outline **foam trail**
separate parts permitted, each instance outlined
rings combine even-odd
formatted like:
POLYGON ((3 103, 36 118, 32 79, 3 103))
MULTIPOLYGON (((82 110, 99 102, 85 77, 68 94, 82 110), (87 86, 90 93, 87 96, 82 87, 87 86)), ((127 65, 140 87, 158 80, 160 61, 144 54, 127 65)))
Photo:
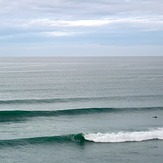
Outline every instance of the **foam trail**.
POLYGON ((105 133, 89 134, 85 134, 84 136, 85 140, 89 141, 103 143, 108 142, 136 142, 149 140, 153 140, 157 139, 159 140, 163 140, 163 128, 158 128, 158 129, 146 131, 132 132, 126 132, 110 133, 105 133))

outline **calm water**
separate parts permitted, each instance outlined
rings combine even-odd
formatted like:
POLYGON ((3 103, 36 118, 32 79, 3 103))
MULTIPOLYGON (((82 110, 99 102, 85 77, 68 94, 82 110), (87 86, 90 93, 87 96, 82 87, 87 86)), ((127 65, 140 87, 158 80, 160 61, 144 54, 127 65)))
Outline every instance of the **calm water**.
POLYGON ((163 157, 163 73, 163 57, 108 57, 104 58, 100 57, 90 58, 0 58, 0 162, 9 163, 17 163, 21 162, 26 163, 41 163, 45 162, 50 163, 58 162, 65 163, 69 162, 74 163, 100 163, 117 162, 154 163, 152 162, 162 163, 163 157))

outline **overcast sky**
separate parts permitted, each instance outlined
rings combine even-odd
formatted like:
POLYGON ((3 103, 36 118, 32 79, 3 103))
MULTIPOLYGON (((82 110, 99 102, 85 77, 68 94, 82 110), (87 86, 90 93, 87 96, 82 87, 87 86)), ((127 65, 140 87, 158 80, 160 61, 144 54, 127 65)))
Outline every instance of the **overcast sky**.
POLYGON ((78 56, 106 56, 125 55, 129 56, 138 55, 142 56, 145 55, 163 55, 163 0, 0 0, 0 56, 78 56))

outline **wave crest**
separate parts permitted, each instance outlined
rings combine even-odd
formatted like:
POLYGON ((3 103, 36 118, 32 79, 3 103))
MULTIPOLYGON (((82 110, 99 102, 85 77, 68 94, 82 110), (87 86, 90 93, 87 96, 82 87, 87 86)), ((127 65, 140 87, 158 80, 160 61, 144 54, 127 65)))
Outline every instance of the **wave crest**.
POLYGON ((41 144, 62 143, 72 143, 72 142, 76 143, 80 143, 80 144, 84 143, 85 140, 83 134, 81 133, 77 134, 62 135, 56 136, 50 136, 40 137, 24 138, 13 139, 5 140, 0 140, 0 147, 7 146, 15 146, 20 145, 37 144, 41 144))
POLYGON ((84 108, 72 109, 58 110, 40 111, 35 110, 31 111, 27 110, 6 110, 0 111, 0 122, 16 121, 27 120, 27 118, 32 117, 36 117, 45 116, 43 117, 56 116, 73 115, 91 114, 102 113, 115 113, 126 112, 124 113, 139 111, 150 111, 163 110, 163 107, 147 107, 141 108, 141 107, 139 108, 84 108))
POLYGON ((155 130, 154 130, 134 132, 126 132, 110 133, 105 133, 89 134, 85 134, 84 136, 85 140, 94 142, 103 143, 124 142, 136 142, 149 140, 153 140, 157 139, 159 140, 163 140, 163 128, 159 128, 155 130))

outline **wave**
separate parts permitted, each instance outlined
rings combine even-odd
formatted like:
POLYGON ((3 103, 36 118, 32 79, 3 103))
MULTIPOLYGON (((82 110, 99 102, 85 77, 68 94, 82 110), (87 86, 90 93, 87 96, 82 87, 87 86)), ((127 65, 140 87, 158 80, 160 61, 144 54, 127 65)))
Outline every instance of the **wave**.
POLYGON ((116 113, 123 112, 127 113, 128 112, 145 111, 150 111, 163 110, 163 107, 145 107, 141 108, 88 108, 70 109, 63 110, 47 111, 32 111, 24 110, 26 111, 20 110, 16 110, 8 111, 10 110, 4 111, 0 111, 0 122, 15 121, 25 120, 26 118, 33 117, 41 117, 56 116, 73 115, 91 114, 100 113, 116 113))
POLYGON ((19 105, 24 104, 39 104, 54 103, 75 102, 83 102, 87 101, 102 100, 106 100, 110 98, 117 98, 115 97, 84 97, 86 98, 82 97, 78 97, 80 98, 55 98, 39 99, 18 99, 4 100, 0 100, 0 104, 2 105, 15 104, 19 105))
POLYGON ((4 100, 0 100, 0 104, 4 104, 2 105, 9 104, 36 104, 49 103, 64 102, 68 102, 73 100, 74 101, 79 101, 88 99, 86 98, 50 98, 52 99, 48 98, 50 99, 18 99, 4 100))
POLYGON ((145 111, 150 111, 163 110, 163 107, 145 107, 141 108, 142 107, 138 108, 88 108, 70 109, 63 110, 47 111, 32 111, 24 110, 26 111, 20 110, 16 110, 8 111, 10 110, 4 111, 0 111, 0 122, 17 121, 26 120, 27 118, 34 117, 48 117, 52 116, 77 115, 89 114, 102 113, 118 113, 123 112, 127 113, 128 112, 145 111))
MULTIPOLYGON (((51 98, 43 99, 45 98, 41 99, 37 98, 29 99, 16 99, 2 100, 1 98, 0 103, 0 105, 17 104, 17 105, 26 104, 36 104, 57 103, 62 103, 66 102, 64 103, 71 102, 84 102, 88 101, 103 100, 115 100, 119 99, 117 100, 124 99, 130 99, 132 100, 136 98, 155 98, 153 97, 158 98, 162 98, 163 96, 163 95, 132 95, 130 96, 117 96, 101 97, 84 97, 68 98, 51 98)), ((8 89, 7 91, 9 91, 8 89)), ((13 91, 12 89, 11 91, 13 91)))
POLYGON ((136 142, 154 140, 163 140, 163 128, 158 128, 158 129, 146 131, 132 132, 125 132, 111 133, 107 133, 87 134, 81 133, 77 134, 73 134, 57 136, 38 137, 30 138, 13 139, 7 140, 0 140, 0 147, 7 146, 25 145, 32 144, 43 144, 62 143, 74 143, 83 144, 87 142, 102 143, 111 143, 130 142, 136 142))
POLYGON ((27 118, 34 117, 48 117, 55 116, 74 115, 91 114, 96 113, 111 112, 115 112, 121 109, 107 108, 82 108, 80 109, 68 109, 64 110, 46 111, 30 111, 16 110, 8 111, 10 110, 4 111, 0 111, 0 122, 14 122, 18 121, 27 120, 27 118))
POLYGON ((163 140, 163 128, 158 128, 158 129, 146 131, 142 131, 128 132, 109 133, 105 133, 89 134, 85 134, 84 136, 85 140, 94 142, 103 143, 107 143, 124 142, 135 142, 151 140, 163 140))
POLYGON ((84 140, 84 135, 81 133, 77 134, 73 134, 57 136, 52 136, 42 137, 26 138, 16 139, 4 140, 0 140, 0 146, 14 146, 19 145, 36 144, 46 144, 51 143, 49 144, 54 143, 68 143, 72 142, 79 143, 84 143, 85 139, 84 140))
POLYGON ((38 98, 28 99, 18 99, 4 100, 0 100, 0 104, 2 105, 15 104, 19 105, 22 104, 41 104, 46 103, 44 104, 49 103, 58 103, 63 102, 61 103, 66 102, 66 103, 69 102, 73 102, 71 101, 76 102, 81 101, 81 102, 85 101, 89 101, 93 100, 91 101, 98 100, 105 100, 110 98, 108 97, 81 97, 77 98, 55 98, 39 99, 40 98, 36 99, 38 98))

